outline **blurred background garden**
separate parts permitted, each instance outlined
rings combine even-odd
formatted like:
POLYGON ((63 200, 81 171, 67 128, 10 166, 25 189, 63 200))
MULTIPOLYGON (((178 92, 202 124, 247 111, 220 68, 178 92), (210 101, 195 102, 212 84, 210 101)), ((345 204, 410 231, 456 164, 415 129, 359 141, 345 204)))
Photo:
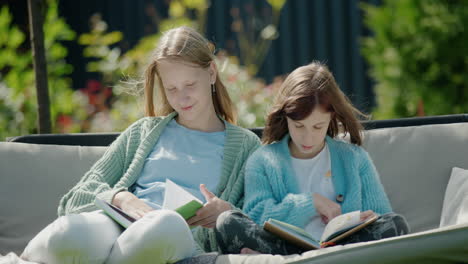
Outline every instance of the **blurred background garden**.
MULTIPOLYGON (((41 13, 44 17, 43 25, 52 133, 69 133, 121 131, 145 114, 142 98, 141 76, 150 54, 162 32, 178 25, 189 25, 203 33, 216 47, 218 69, 236 105, 240 125, 246 127, 263 126, 265 115, 279 86, 290 71, 313 60, 322 61, 329 66, 341 88, 358 108, 376 120, 408 117, 468 113, 468 0, 210 0, 42 0, 46 3, 41 13)), ((7 137, 37 133, 38 114, 27 0, 1 0, 0 5, 0 142, 7 137)))

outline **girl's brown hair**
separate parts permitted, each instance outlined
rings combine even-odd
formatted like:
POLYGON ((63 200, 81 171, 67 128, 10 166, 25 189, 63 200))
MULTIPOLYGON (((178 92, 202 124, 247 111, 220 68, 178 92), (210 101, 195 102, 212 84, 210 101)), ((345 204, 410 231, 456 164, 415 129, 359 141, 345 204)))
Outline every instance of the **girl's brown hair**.
MULTIPOLYGON (((204 68, 208 68, 214 60, 214 46, 200 34, 195 30, 189 27, 183 26, 168 31, 163 34, 158 43, 157 47, 145 72, 144 93, 145 91, 145 108, 146 116, 164 116, 174 111, 167 100, 161 79, 158 72, 158 62, 162 60, 173 60, 204 68), (156 103, 153 102, 154 92, 155 76, 157 80, 157 90, 156 103)), ((232 124, 236 124, 237 120, 233 104, 226 88, 220 79, 218 73, 216 73, 215 90, 212 94, 214 107, 217 114, 224 119, 232 124)))
POLYGON ((262 139, 263 143, 268 144, 278 141, 285 136, 288 131, 287 121, 286 117, 296 120, 302 120, 308 117, 316 106, 321 106, 327 111, 332 113, 331 121, 327 133, 332 138, 336 136, 339 132, 339 124, 342 123, 342 129, 345 134, 349 133, 351 142, 358 145, 362 144, 361 132, 363 128, 357 117, 357 116, 368 117, 353 106, 350 101, 339 88, 332 74, 325 65, 318 62, 312 62, 311 64, 297 68, 287 77, 281 86, 270 113, 267 117, 266 123, 262 139))

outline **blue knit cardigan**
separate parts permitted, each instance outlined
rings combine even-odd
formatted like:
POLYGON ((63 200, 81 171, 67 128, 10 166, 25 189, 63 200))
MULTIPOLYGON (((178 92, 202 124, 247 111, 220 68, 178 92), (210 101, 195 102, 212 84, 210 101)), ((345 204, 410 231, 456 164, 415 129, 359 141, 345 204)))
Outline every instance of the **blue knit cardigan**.
MULTIPOLYGON (((313 216, 317 214, 311 193, 300 193, 291 160, 291 156, 288 145, 291 136, 286 135, 282 140, 259 148, 250 156, 247 162, 245 176, 245 200, 243 209, 257 224, 261 225, 270 218, 280 220, 304 228, 313 216)), ((332 181, 338 198, 343 213, 359 210, 372 210, 377 213, 382 214, 392 211, 390 203, 379 179, 378 173, 368 153, 361 147, 338 140, 333 139, 327 135, 325 140, 329 148, 331 161, 332 181)))

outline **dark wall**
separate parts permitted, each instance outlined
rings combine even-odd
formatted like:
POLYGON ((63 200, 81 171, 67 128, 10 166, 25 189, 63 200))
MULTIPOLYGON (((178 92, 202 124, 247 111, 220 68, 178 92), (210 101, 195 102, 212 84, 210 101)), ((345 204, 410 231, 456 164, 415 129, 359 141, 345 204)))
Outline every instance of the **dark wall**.
MULTIPOLYGON (((90 17, 94 14, 99 13, 108 26, 108 31, 122 31, 124 38, 119 44, 119 46, 123 52, 133 47, 143 36, 155 33, 157 32, 157 21, 167 16, 168 6, 167 1, 139 0, 83 0, 77 1, 59 0, 59 11, 61 16, 65 18, 68 23, 78 36, 83 33, 90 32, 90 17)), ((74 70, 72 74, 73 84, 73 88, 78 89, 84 87, 88 79, 99 79, 99 74, 86 72, 86 64, 90 59, 83 57, 83 46, 79 45, 76 41, 65 43, 69 50, 67 61, 74 66, 74 70)))
MULTIPOLYGON (((374 104, 373 84, 367 73, 368 69, 364 59, 360 54, 359 40, 370 33, 363 26, 362 12, 359 7, 360 2, 379 4, 381 0, 288 0, 282 10, 279 25, 279 37, 273 41, 265 60, 257 75, 269 82, 276 76, 287 74, 297 67, 314 60, 325 62, 329 66, 342 90, 346 93, 360 110, 368 111, 374 104)), ((167 17, 169 0, 84 0, 76 1, 60 0, 60 13, 78 35, 89 31, 89 17, 95 13, 100 13, 109 26, 109 31, 118 30, 124 33, 124 41, 119 44, 122 50, 130 49, 142 36, 157 32, 158 21, 167 17)), ((227 50, 232 54, 238 55, 237 36, 232 30, 232 9, 237 7, 243 20, 256 19, 260 22, 268 21, 272 11, 266 0, 212 0, 208 12, 206 27, 206 36, 216 44, 217 48, 227 50)), ((72 76, 74 89, 84 87, 87 79, 99 78, 98 74, 88 73, 84 69, 87 61, 82 54, 83 49, 74 41, 65 44, 69 49, 68 62, 75 67, 72 76)), ((22 0, 12 6, 13 12, 27 12, 22 8, 18 11, 19 2, 27 2, 22 0)), ((260 28, 252 28, 259 32, 260 28)))
MULTIPOLYGON (((367 73, 368 69, 363 57, 361 56, 359 43, 361 38, 370 34, 363 24, 363 15, 359 5, 360 1, 377 5, 381 4, 379 0, 368 0, 364 1, 354 0, 288 0, 282 10, 279 26, 279 38, 273 41, 271 48, 260 70, 258 75, 270 82, 277 75, 288 73, 297 67, 308 63, 315 59, 327 64, 333 73, 341 89, 351 98, 353 102, 360 110, 368 111, 374 104, 373 84, 367 73)), ((232 18, 229 14, 231 8, 238 8, 249 20, 249 14, 260 18, 269 12, 263 9, 267 8, 271 11, 266 1, 236 0, 232 1, 214 1, 209 11, 206 36, 215 40, 218 46, 227 48, 232 52, 238 51, 238 47, 233 47, 232 43, 236 43, 236 34, 231 31, 232 18)))

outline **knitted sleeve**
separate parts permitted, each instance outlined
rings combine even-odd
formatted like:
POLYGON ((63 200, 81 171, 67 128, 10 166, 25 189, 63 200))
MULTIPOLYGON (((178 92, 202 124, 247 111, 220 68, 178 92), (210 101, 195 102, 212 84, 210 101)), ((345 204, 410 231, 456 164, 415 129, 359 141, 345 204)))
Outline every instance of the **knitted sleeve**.
POLYGON ((386 194, 383 186, 381 182, 376 168, 371 159, 369 155, 365 150, 361 148, 361 161, 359 170, 362 183, 362 210, 372 210, 378 214, 382 214, 392 212, 392 209, 388 198, 386 194))
POLYGON ((123 132, 117 138, 108 148, 104 154, 90 169, 72 189, 61 198, 58 209, 58 215, 61 216, 66 214, 79 213, 93 210, 97 210, 94 204, 96 196, 110 203, 116 193, 126 189, 122 187, 118 188, 113 188, 123 175, 127 158, 127 149, 130 144, 139 144, 129 139, 135 139, 143 119, 141 119, 133 124, 123 132))
MULTIPOLYGON (((261 225, 270 218, 286 222, 300 227, 304 227, 316 213, 313 201, 312 195, 308 194, 304 194, 284 193, 287 191, 280 191, 280 185, 284 184, 280 178, 280 172, 272 169, 266 169, 271 165, 267 159, 263 157, 262 149, 260 149, 249 158, 246 169, 245 184, 245 201, 243 209, 245 213, 249 215, 257 224, 261 225)), ((290 174, 285 177, 291 177, 290 174)))
MULTIPOLYGON (((236 177, 236 181, 231 183, 229 194, 223 193, 220 198, 227 200, 231 205, 232 210, 240 211, 244 200, 244 179, 246 162, 248 157, 260 146, 260 142, 257 136, 251 133, 247 133, 241 149, 235 150, 242 152, 236 161, 231 177, 236 177)), ((215 233, 213 229, 199 227, 194 233, 195 240, 200 248, 207 252, 215 251, 219 251, 215 233)))
POLYGON ((243 206, 244 202, 245 194, 245 172, 248 159, 255 151, 261 145, 260 141, 256 135, 248 135, 242 151, 244 155, 238 160, 239 168, 237 172, 237 181, 232 185, 230 196, 232 197, 231 202, 233 209, 236 209, 240 211, 243 206))

